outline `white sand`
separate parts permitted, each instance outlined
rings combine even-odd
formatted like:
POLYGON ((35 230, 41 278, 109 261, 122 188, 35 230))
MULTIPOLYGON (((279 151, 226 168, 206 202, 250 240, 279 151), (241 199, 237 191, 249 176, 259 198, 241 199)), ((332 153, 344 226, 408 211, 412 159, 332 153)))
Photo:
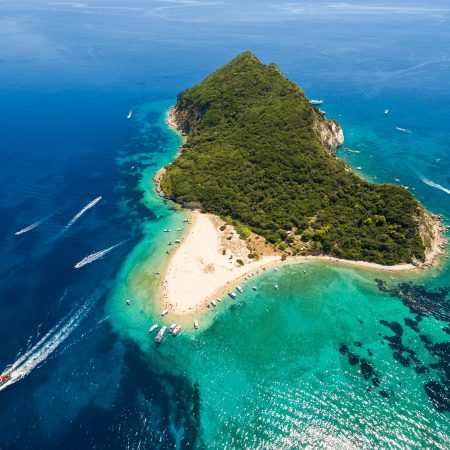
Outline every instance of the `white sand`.
POLYGON ((279 255, 265 256, 257 260, 248 259, 248 251, 245 242, 241 240, 231 226, 227 226, 224 231, 220 231, 220 226, 225 223, 215 216, 192 211, 190 215, 190 229, 183 241, 176 249, 170 258, 163 276, 160 288, 163 304, 162 308, 168 308, 172 313, 180 315, 191 314, 204 308, 213 299, 226 295, 227 291, 232 290, 250 273, 257 273, 270 267, 287 264, 299 263, 309 261, 326 261, 374 270, 393 271, 417 270, 419 268, 411 264, 400 264, 392 266, 386 266, 370 262, 345 260, 327 256, 301 256, 289 257, 283 262, 279 255), (237 263, 237 259, 241 259, 244 263, 243 267, 237 263))
POLYGON ((195 212, 190 213, 191 221, 191 226, 187 235, 169 260, 168 265, 162 279, 161 294, 166 307, 176 314, 190 314, 205 305, 212 299, 227 291, 227 287, 232 288, 238 280, 247 274, 276 261, 280 261, 280 256, 268 256, 252 261, 247 258, 248 252, 245 244, 234 232, 231 240, 225 239, 231 235, 232 227, 228 227, 223 233, 218 228, 224 223, 214 216, 195 212), (244 260, 244 266, 240 265, 236 262, 237 258, 244 260), (227 254, 222 254, 225 249, 227 254))

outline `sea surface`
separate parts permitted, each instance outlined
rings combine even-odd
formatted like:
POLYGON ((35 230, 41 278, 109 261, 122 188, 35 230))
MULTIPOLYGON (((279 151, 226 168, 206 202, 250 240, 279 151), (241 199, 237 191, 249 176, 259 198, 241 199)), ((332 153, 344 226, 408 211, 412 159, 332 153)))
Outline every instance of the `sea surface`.
POLYGON ((342 124, 347 141, 337 154, 365 178, 375 181, 406 185, 426 207, 450 223, 450 9, 446 1, 414 2, 297 3, 242 1, 70 1, 0 0, 0 371, 11 368, 12 380, 0 387, 0 449, 158 449, 425 448, 450 449, 450 267, 446 258, 435 268, 411 275, 356 269, 323 262, 284 267, 253 279, 236 301, 226 300, 200 317, 200 329, 195 333, 189 319, 182 334, 155 346, 148 332, 149 325, 162 321, 154 292, 167 256, 167 227, 172 240, 185 233, 184 213, 157 197, 150 178, 174 157, 181 139, 165 126, 165 114, 179 92, 188 88, 244 50, 251 50, 265 63, 274 62, 312 98, 324 99, 323 109, 342 124))

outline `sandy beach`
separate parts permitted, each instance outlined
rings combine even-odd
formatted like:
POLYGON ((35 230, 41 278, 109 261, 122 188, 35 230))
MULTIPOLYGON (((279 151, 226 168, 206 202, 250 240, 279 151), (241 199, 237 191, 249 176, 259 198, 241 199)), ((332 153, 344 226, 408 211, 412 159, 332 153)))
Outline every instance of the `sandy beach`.
MULTIPOLYGON (((162 277, 160 290, 163 307, 178 315, 192 314, 206 307, 212 300, 226 296, 227 292, 232 290, 248 276, 276 266, 313 261, 333 262, 372 270, 393 271, 419 270, 420 266, 409 264, 403 264, 388 266, 362 261, 345 260, 327 256, 292 256, 282 260, 280 255, 263 256, 256 260, 248 258, 249 251, 245 241, 241 240, 233 227, 229 225, 225 226, 224 222, 216 216, 195 211, 189 211, 190 227, 186 236, 171 256, 162 277)), ((443 250, 440 243, 436 242, 434 249, 434 257, 443 250)))

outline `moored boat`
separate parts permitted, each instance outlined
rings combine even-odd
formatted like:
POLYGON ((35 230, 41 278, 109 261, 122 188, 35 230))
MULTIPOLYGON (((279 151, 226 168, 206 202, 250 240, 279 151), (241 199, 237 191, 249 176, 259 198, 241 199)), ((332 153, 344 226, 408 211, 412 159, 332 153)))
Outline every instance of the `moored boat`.
POLYGON ((217 304, 215 300, 211 300, 212 307, 213 305, 215 307, 217 304))
POLYGON ((172 336, 175 336, 179 334, 181 330, 181 326, 180 325, 176 325, 171 331, 172 336))
POLYGON ((235 292, 228 292, 228 295, 233 299, 235 299, 237 295, 236 294, 235 292))
POLYGON ((312 99, 308 102, 312 105, 314 105, 314 106, 323 104, 323 100, 312 99))
POLYGON ((243 292, 243 290, 241 286, 236 286, 236 290, 241 293, 243 292))
POLYGON ((168 309, 164 309, 161 313, 161 316, 166 316, 164 315, 168 314, 168 309))
POLYGON ((197 329, 199 328, 199 323, 197 319, 195 319, 194 322, 194 328, 197 329))
POLYGON ((161 341, 167 329, 167 327, 166 326, 162 326, 160 330, 155 338, 155 342, 158 343, 161 341))
POLYGON ((149 333, 151 333, 157 329, 159 325, 155 323, 155 324, 150 327, 149 329, 149 333))

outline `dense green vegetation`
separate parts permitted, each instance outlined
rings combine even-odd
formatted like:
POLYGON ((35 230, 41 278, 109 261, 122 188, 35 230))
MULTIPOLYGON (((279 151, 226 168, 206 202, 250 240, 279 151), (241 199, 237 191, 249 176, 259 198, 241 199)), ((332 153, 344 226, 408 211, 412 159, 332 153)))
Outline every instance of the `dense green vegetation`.
POLYGON ((209 76, 202 83, 178 95, 176 110, 177 123, 189 135, 182 153, 169 167, 161 182, 161 187, 168 196, 181 203, 194 202, 201 205, 203 210, 234 219, 280 248, 291 253, 324 253, 343 258, 389 264, 424 259, 424 245, 419 232, 419 220, 423 220, 423 209, 414 197, 402 187, 388 184, 373 184, 365 181, 353 173, 330 151, 322 145, 315 130, 318 121, 326 122, 322 115, 310 105, 302 89, 284 77, 275 65, 263 65, 250 52, 245 52, 209 76))

